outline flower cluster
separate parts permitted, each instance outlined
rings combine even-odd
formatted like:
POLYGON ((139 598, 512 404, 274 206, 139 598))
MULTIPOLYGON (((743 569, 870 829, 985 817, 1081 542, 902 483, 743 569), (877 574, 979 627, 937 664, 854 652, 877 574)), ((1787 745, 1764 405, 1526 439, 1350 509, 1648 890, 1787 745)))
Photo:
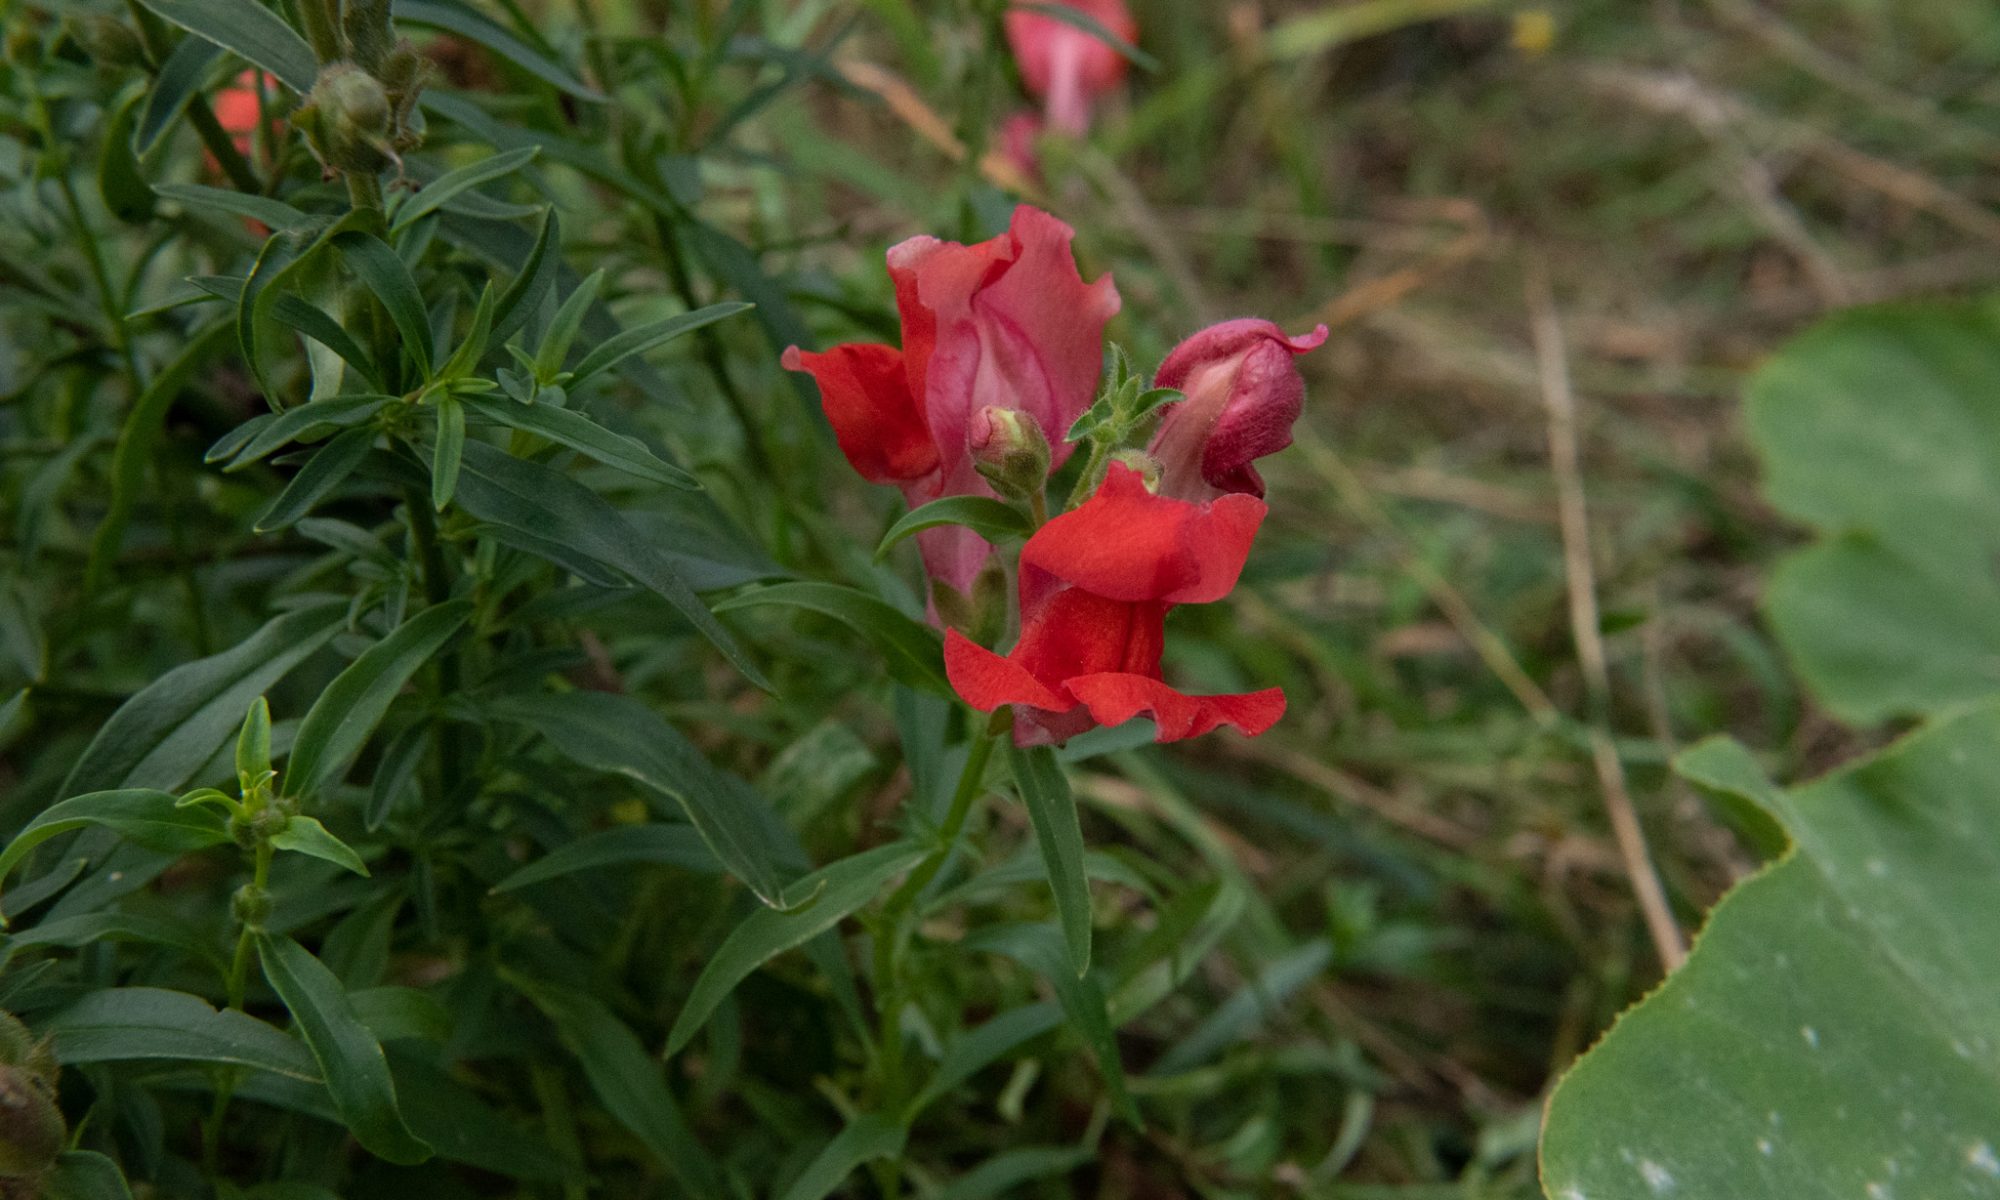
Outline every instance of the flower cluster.
POLYGON ((841 450, 865 478, 901 488, 912 507, 955 495, 1025 500, 1037 525, 1017 559, 1018 639, 1005 656, 980 644, 980 597, 994 595, 1003 564, 993 545, 963 526, 940 526, 918 534, 936 617, 946 626, 946 674, 963 701, 984 712, 1011 707, 1018 744, 1058 743, 1088 729, 1148 715, 1164 743, 1226 725, 1255 736, 1282 716, 1285 698, 1276 688, 1243 695, 1188 695, 1165 684, 1160 673, 1167 611, 1175 605, 1217 602, 1234 587, 1266 510, 1255 460, 1288 446, 1305 390, 1292 360, 1324 342, 1326 328, 1293 338, 1267 320, 1235 320, 1196 333, 1169 354, 1146 392, 1120 368, 1102 396, 1103 330, 1120 301, 1109 277, 1085 284, 1071 255, 1072 229, 1048 214, 1023 205, 1001 237, 970 246, 916 237, 887 253, 902 325, 903 346, 846 344, 819 354, 788 348, 784 365, 814 375, 841 450), (1046 483, 1083 447, 1075 491, 1081 502, 1044 520, 1046 483), (1159 411, 1145 450, 1126 447, 1159 411))

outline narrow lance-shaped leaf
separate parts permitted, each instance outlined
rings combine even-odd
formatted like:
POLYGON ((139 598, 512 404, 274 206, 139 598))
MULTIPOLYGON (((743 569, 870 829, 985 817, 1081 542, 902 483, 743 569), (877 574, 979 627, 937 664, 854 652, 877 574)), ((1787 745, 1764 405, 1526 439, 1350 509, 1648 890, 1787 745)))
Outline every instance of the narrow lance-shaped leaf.
POLYGON ((716 604, 715 612, 724 613, 766 605, 802 608, 834 619, 862 634, 883 656, 892 676, 908 685, 945 695, 953 694, 943 672, 941 642, 935 631, 874 596, 840 585, 813 581, 776 584, 741 593, 716 604))
POLYGON ((1020 748, 1009 744, 1009 756, 1018 790, 1028 810, 1054 896, 1072 970, 1080 977, 1089 970, 1092 937, 1090 899, 1084 861, 1084 846, 1074 797, 1061 764, 1049 747, 1020 748))
POLYGON ((267 71, 297 93, 304 94, 312 90, 319 71, 311 48, 283 19, 254 0, 140 0, 149 9, 168 20, 235 53, 267 71))
POLYGON ((437 426, 432 465, 431 500, 433 507, 441 512, 448 506, 456 491, 461 469, 466 430, 464 409, 458 398, 447 393, 437 396, 435 404, 437 426))
POLYGON ((708 306, 685 314, 625 330, 592 348, 578 364, 573 374, 572 386, 616 365, 625 359, 750 309, 751 305, 739 302, 725 302, 708 306))
POLYGON ((897 1157, 902 1153, 908 1130, 905 1124, 880 1114, 858 1115, 837 1133, 783 1194, 782 1200, 821 1200, 830 1195, 862 1164, 877 1159, 897 1157))
POLYGON ((402 687, 468 619, 474 607, 470 600, 457 599, 425 609, 361 655, 327 687, 302 721, 285 773, 284 789, 287 795, 305 795, 314 792, 338 774, 369 737, 402 687))
POLYGON ((377 434, 373 428, 349 429, 333 439, 315 453, 255 521, 253 526, 257 532, 266 533, 285 528, 309 512, 347 479, 367 455, 377 434))
POLYGON ((876 896, 890 880, 912 867, 929 853, 924 848, 898 842, 851 856, 801 878, 790 891, 805 901, 794 910, 763 909, 753 913, 731 933, 697 978, 687 1001, 669 1033, 665 1052, 670 1056, 680 1051, 739 982, 769 959, 829 929, 876 896))
POLYGON ((408 268, 394 250, 377 238, 367 233, 348 231, 336 238, 335 243, 349 266, 381 303, 421 375, 428 381, 432 372, 432 336, 427 312, 420 292, 408 268))
POLYGON ((531 161, 539 152, 538 147, 526 147, 492 156, 449 172, 425 186, 398 209, 390 229, 393 234, 419 218, 442 207, 459 194, 478 185, 510 174, 531 161))
POLYGON ((689 490, 698 490, 701 484, 691 474, 657 457, 639 440, 610 431, 578 412, 542 403, 526 405, 480 397, 464 397, 461 402, 473 415, 545 438, 578 451, 599 462, 647 480, 689 490))
POLYGON ((173 794, 151 789, 134 788, 90 793, 61 801, 38 814, 0 853, 0 881, 37 846, 55 836, 91 826, 100 826, 155 850, 182 852, 219 844, 230 839, 221 816, 209 808, 181 808, 173 794))
POLYGON ((927 503, 906 513, 893 524, 878 544, 875 557, 879 563, 897 543, 923 530, 946 525, 965 526, 990 541, 999 541, 1011 537, 1024 537, 1033 530, 1031 519, 1016 507, 1001 500, 982 496, 951 496, 927 503))
POLYGON ((335 975, 295 941, 260 933, 256 945, 265 976, 298 1023, 342 1119, 367 1150, 391 1162, 408 1165, 423 1162, 431 1156, 431 1148, 409 1131, 398 1108, 394 1083, 380 1045, 359 1020, 344 989, 335 975))

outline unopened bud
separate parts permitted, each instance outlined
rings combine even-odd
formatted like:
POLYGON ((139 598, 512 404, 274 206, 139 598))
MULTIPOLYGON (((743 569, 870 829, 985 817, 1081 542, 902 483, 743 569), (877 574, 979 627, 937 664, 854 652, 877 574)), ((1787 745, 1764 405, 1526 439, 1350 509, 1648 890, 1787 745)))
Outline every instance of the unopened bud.
POLYGON ((63 23, 67 33, 96 64, 106 67, 125 67, 139 62, 142 56, 141 44, 135 33, 121 21, 103 14, 81 14, 65 17, 63 23))
POLYGON ((1019 501, 1041 493, 1045 487, 1052 457, 1047 438, 1034 418, 1016 409, 986 406, 974 413, 968 426, 968 447, 976 470, 1005 498, 1019 501))
POLYGON ((54 1101, 52 1085, 27 1066, 0 1066, 0 1179, 38 1176, 50 1166, 63 1149, 68 1130, 61 1113, 54 1101))
POLYGON ((336 63, 326 67, 294 118, 323 162, 340 171, 367 175, 380 171, 391 161, 390 138, 393 127, 393 113, 389 95, 378 80, 350 63, 336 63))
POLYGON ((247 884, 238 889, 232 896, 232 913, 238 922, 251 929, 261 929, 268 919, 272 909, 271 895, 266 889, 247 884))

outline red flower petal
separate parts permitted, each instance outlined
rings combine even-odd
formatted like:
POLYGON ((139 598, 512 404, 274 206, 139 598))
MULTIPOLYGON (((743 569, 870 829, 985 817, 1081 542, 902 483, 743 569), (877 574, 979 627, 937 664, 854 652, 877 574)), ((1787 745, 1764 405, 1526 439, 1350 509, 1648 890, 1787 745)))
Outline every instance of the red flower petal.
POLYGON ((1022 704, 1054 711, 1066 711, 1076 704, 1044 685, 1019 663, 980 646, 955 629, 947 629, 944 654, 947 677, 953 688, 968 705, 981 711, 991 712, 1005 705, 1022 704))
MULTIPOLYGON (((1128 68, 1122 55, 1094 35, 1059 19, 1018 7, 1006 13, 1004 27, 1009 46, 1021 70, 1023 81, 1030 93, 1046 101, 1051 124, 1072 134, 1082 134, 1087 127, 1090 99, 1116 87, 1128 68)), ((1138 29, 1123 0, 1063 0, 1064 6, 1088 14, 1115 35, 1129 42, 1136 40, 1138 29)))
POLYGON ((901 352, 885 345, 843 344, 821 354, 788 347, 780 360, 786 369, 811 373, 820 387, 823 407, 842 451, 859 474, 877 483, 903 483, 921 478, 937 469, 940 457, 922 413, 909 391, 901 352))
POLYGON ((1162 743, 1198 736, 1227 723, 1252 737, 1263 733, 1283 715, 1287 703, 1281 690, 1273 688, 1249 694, 1192 696, 1177 691, 1157 679, 1127 673, 1103 673, 1071 677, 1064 687, 1087 707, 1094 721, 1104 726, 1115 726, 1142 714, 1150 715, 1157 727, 1155 741, 1162 743))
POLYGON ((1135 470, 1113 463, 1100 490, 1081 507, 1053 519, 1029 539, 1022 552, 1024 596, 1028 588, 1031 568, 1098 595, 1125 602, 1204 603, 1221 599, 1234 587, 1266 509, 1262 501, 1248 495, 1226 495, 1204 505, 1151 494, 1135 470))
POLYGON ((1214 325, 1188 338, 1169 355, 1154 378, 1156 386, 1180 389, 1187 398, 1168 409, 1148 450, 1162 463, 1162 493, 1190 499, 1202 499, 1217 491, 1262 496, 1263 484, 1252 463, 1287 446, 1304 401, 1304 384, 1291 359, 1325 342, 1326 326, 1294 339, 1268 320, 1242 319, 1214 325))

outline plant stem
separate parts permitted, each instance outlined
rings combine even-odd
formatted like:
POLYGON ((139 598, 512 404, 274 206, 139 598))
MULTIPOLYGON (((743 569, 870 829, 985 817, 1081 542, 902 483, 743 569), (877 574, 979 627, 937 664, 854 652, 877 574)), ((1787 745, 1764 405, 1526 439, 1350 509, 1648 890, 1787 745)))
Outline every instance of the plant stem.
MULTIPOLYGON (((243 1008, 247 987, 249 957, 257 930, 246 921, 239 931, 227 984, 228 1007, 239 1010, 243 1008)), ((260 893, 266 889, 274 851, 269 841, 260 839, 256 845, 251 888, 260 893)))
POLYGON ((1064 511, 1072 510, 1090 496, 1103 473, 1106 462, 1111 452, 1111 442, 1107 439, 1095 438, 1090 441, 1090 451, 1085 466, 1064 506, 1064 511))
POLYGON ((982 794, 983 779, 997 740, 993 732, 983 727, 973 738, 944 823, 939 830, 939 845, 911 873, 884 905, 874 948, 874 976, 879 1022, 879 1111, 887 1112, 902 1102, 900 1012, 904 997, 899 978, 901 949, 906 937, 905 923, 923 890, 934 880, 954 852, 975 800, 982 794))

